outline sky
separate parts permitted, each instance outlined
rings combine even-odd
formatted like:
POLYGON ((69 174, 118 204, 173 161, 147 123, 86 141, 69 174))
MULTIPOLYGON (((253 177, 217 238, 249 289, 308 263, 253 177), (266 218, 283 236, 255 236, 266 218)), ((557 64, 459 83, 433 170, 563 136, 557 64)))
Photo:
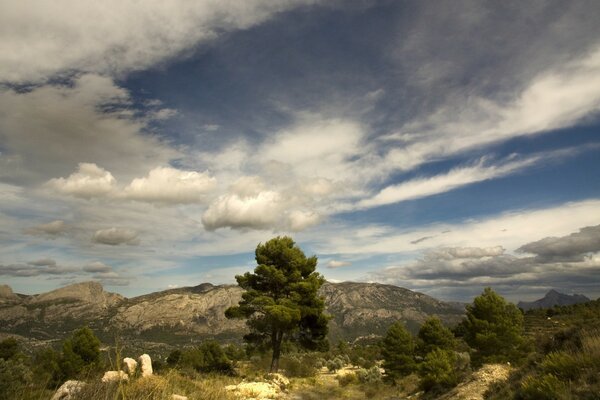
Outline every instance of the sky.
POLYGON ((318 271, 333 282, 350 280, 398 285, 445 300, 468 301, 489 286, 512 301, 537 299, 550 289, 600 297, 600 3, 596 1, 454 1, 182 0, 160 1, 0 0, 0 281, 20 293, 35 294, 76 282, 96 280, 108 290, 128 296, 203 283, 235 283, 234 275, 254 269, 254 248, 273 237, 290 234, 307 255, 318 255, 318 271))

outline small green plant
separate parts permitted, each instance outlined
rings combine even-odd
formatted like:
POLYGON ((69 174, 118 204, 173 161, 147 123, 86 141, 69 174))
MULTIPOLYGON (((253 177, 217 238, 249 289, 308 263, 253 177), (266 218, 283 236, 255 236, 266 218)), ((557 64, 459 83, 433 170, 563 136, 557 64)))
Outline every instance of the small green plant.
POLYGON ((338 356, 334 357, 336 358, 327 361, 326 365, 327 369, 331 372, 335 372, 340 369, 341 369, 345 366, 346 362, 345 361, 342 357, 338 356))
POLYGON ((360 383, 365 384, 376 384, 382 382, 382 374, 378 366, 374 366, 368 369, 359 369, 356 373, 357 378, 360 383))
POLYGON ((517 394, 517 398, 521 400, 566 400, 570 398, 566 384, 559 380, 556 376, 549 374, 545 374, 541 376, 529 376, 523 380, 519 393, 517 394))

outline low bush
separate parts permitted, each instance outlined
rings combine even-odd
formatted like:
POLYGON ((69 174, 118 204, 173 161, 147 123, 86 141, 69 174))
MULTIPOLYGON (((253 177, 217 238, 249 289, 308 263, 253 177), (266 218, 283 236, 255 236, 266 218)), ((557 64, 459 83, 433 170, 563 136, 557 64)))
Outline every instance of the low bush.
POLYGON ((549 374, 545 374, 540 376, 529 376, 523 380, 521 387, 516 397, 519 400, 566 400, 572 398, 570 397, 567 385, 560 380, 556 376, 549 374))
POLYGON ((291 354, 280 358, 280 368, 284 371, 286 376, 291 377, 299 377, 303 378, 315 376, 317 372, 316 361, 314 355, 302 354, 291 354))
POLYGON ((541 365, 544 372, 552 375, 562 380, 573 380, 579 377, 583 367, 586 363, 583 357, 579 357, 565 352, 552 352, 545 357, 541 365))
POLYGON ((359 369, 356 373, 357 378, 360 383, 365 384, 373 384, 380 383, 383 377, 379 367, 375 366, 368 369, 359 369))

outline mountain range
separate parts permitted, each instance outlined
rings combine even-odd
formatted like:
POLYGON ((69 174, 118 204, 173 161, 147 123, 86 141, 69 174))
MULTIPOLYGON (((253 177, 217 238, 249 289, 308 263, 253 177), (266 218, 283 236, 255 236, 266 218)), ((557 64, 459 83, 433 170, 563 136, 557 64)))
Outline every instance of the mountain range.
MULTIPOLYGON (((96 281, 75 284, 37 295, 15 294, 7 285, 0 285, 0 332, 16 334, 29 338, 48 340, 64 338, 81 325, 87 325, 94 329, 101 339, 110 341, 116 337, 127 339, 132 338, 167 344, 187 343, 208 338, 227 340, 239 340, 246 331, 244 320, 227 320, 224 315, 225 309, 239 302, 243 289, 233 285, 216 285, 204 283, 197 286, 171 289, 131 298, 108 292, 96 281)), ((330 340, 355 340, 365 336, 381 336, 393 322, 400 320, 414 333, 430 315, 437 315, 446 323, 450 325, 458 323, 464 315, 464 308, 437 300, 424 294, 395 286, 375 283, 357 283, 353 282, 333 283, 326 282, 319 291, 325 300, 327 313, 331 315, 330 328, 330 340)))

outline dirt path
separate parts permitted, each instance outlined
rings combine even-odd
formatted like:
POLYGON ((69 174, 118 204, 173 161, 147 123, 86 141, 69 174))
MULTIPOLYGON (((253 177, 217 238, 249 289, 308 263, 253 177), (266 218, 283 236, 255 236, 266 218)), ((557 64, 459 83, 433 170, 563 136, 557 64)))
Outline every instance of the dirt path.
POLYGON ((441 397, 440 400, 483 400, 485 393, 491 384, 495 382, 506 380, 510 372, 510 366, 506 364, 486 364, 472 375, 466 382, 460 384, 451 391, 441 397))

